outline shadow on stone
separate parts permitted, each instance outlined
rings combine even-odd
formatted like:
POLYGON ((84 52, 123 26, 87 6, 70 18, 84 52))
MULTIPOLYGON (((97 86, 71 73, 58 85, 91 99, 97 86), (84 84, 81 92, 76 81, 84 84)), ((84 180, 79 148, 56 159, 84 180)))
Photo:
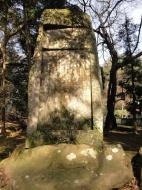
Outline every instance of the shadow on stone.
POLYGON ((50 113, 49 118, 45 123, 45 120, 42 124, 42 120, 39 124, 37 128, 38 130, 42 130, 42 132, 44 127, 44 130, 50 129, 48 130, 85 130, 94 128, 91 125, 91 116, 90 118, 88 117, 76 118, 77 113, 74 112, 65 108, 63 106, 61 110, 56 109, 52 112, 50 113))

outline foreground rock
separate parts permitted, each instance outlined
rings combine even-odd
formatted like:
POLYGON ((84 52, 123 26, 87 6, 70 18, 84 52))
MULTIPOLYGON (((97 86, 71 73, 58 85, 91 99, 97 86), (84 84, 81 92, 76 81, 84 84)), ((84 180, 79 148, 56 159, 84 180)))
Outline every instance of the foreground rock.
POLYGON ((104 146, 104 149, 96 150, 94 146, 82 144, 81 145, 65 144, 60 144, 58 145, 49 145, 41 146, 31 149, 16 150, 11 157, 1 162, 0 167, 0 185, 2 190, 8 190, 12 189, 17 190, 108 190, 114 188, 120 187, 132 179, 132 173, 130 165, 127 162, 125 154, 123 150, 120 145, 112 146, 104 146))

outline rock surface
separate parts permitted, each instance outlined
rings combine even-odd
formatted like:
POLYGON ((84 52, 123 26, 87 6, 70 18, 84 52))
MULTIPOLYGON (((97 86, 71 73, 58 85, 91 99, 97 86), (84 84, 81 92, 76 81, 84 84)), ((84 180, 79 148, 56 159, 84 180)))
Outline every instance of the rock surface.
POLYGON ((0 163, 0 171, 4 171, 0 173, 0 181, 3 181, 3 184, 0 184, 2 190, 8 190, 12 189, 17 190, 111 190, 109 189, 120 187, 126 183, 131 179, 132 175, 131 167, 128 163, 124 152, 120 145, 111 146, 105 145, 103 149, 96 149, 95 146, 88 145, 82 144, 78 145, 68 144, 61 144, 57 145, 49 145, 41 146, 31 149, 16 150, 11 157, 7 159, 0 163))

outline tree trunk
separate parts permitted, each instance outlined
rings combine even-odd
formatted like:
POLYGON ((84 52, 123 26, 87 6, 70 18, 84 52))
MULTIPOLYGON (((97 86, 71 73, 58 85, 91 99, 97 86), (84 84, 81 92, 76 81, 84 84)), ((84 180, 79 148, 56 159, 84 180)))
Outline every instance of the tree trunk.
POLYGON ((136 101, 135 86, 135 79, 134 66, 132 62, 131 65, 131 73, 132 87, 132 108, 133 122, 134 131, 138 130, 137 129, 137 125, 136 114, 136 101))
POLYGON ((24 22, 25 30, 24 28, 25 32, 26 47, 26 52, 27 60, 29 68, 30 68, 31 62, 31 36, 30 32, 29 23, 28 18, 29 20, 28 15, 29 17, 28 12, 28 10, 30 5, 28 1, 23 1, 23 8, 24 22))
POLYGON ((109 130, 117 127, 116 119, 114 114, 115 108, 115 100, 117 85, 117 71, 116 67, 117 63, 117 59, 113 59, 115 60, 112 60, 112 67, 110 73, 110 77, 108 90, 107 99, 107 114, 106 118, 105 125, 104 129, 107 131, 109 131, 109 130))
POLYGON ((7 20, 8 20, 7 16, 8 12, 8 7, 6 3, 5 5, 5 16, 4 31, 4 38, 1 48, 3 58, 2 67, 2 93, 3 91, 2 96, 3 96, 2 99, 3 100, 2 105, 2 130, 1 132, 5 137, 6 133, 6 125, 5 127, 6 123, 5 125, 6 121, 6 107, 5 109, 6 105, 6 87, 5 89, 6 81, 6 73, 7 57, 7 44, 8 40, 7 31, 7 20))
POLYGON ((1 47, 2 51, 3 58, 2 73, 2 106, 1 110, 2 114, 2 130, 1 132, 5 137, 6 133, 6 125, 5 127, 6 120, 5 115, 6 111, 5 106, 6 108, 6 92, 5 85, 6 81, 5 78, 6 72, 7 56, 6 44, 5 42, 2 48, 1 47))

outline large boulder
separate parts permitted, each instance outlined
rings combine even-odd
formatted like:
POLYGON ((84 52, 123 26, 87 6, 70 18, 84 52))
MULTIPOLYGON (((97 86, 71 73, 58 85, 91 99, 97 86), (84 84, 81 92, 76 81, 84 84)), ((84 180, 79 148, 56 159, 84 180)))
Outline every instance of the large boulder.
POLYGON ((127 161, 126 156, 123 150, 120 145, 111 146, 105 145, 102 150, 94 147, 96 146, 82 144, 78 145, 68 144, 60 144, 58 145, 49 145, 41 146, 31 149, 18 149, 13 153, 11 157, 1 162, 0 167, 0 185, 2 190, 8 190, 12 189, 17 190, 109 190, 113 188, 117 188, 125 184, 131 179, 132 175, 131 167, 127 161))

